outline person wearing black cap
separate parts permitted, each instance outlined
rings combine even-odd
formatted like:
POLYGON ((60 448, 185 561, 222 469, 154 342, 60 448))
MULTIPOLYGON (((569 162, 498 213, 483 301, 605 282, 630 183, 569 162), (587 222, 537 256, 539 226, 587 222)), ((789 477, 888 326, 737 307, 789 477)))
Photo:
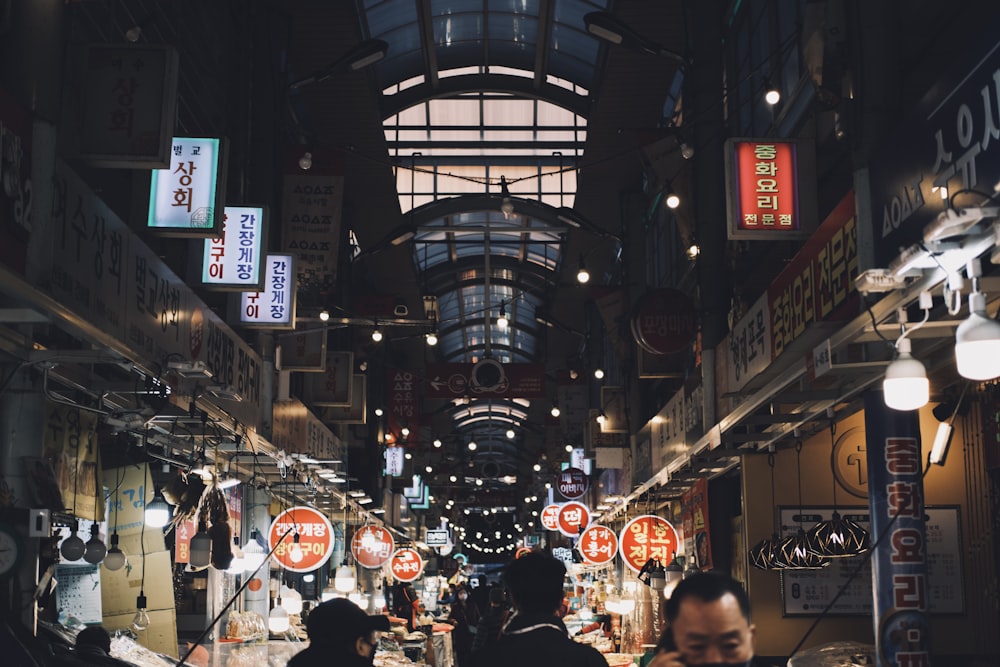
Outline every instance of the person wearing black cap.
POLYGON ((507 624, 499 640, 490 651, 477 655, 481 660, 475 667, 508 667, 513 664, 522 667, 539 667, 563 664, 579 667, 608 667, 605 658, 592 647, 577 643, 570 638, 566 627, 556 613, 564 598, 563 585, 567 568, 559 560, 539 552, 532 552, 514 560, 505 568, 504 580, 511 597, 516 613, 507 624))
POLYGON ((378 637, 376 633, 390 631, 389 617, 382 615, 369 615, 348 599, 337 598, 320 604, 310 612, 306 621, 306 629, 311 645, 288 661, 288 667, 309 667, 335 664, 339 667, 370 667, 374 661, 378 637))
POLYGON ((73 653, 59 664, 66 667, 128 667, 128 663, 110 656, 111 640, 109 633, 102 626, 89 626, 80 631, 77 636, 73 653))

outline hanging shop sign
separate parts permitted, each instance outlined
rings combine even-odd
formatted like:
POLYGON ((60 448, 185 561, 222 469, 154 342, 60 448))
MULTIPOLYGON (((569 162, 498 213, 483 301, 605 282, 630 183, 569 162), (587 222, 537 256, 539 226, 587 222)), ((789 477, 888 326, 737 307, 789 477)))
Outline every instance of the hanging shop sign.
POLYGON ((1000 177, 1000 136, 997 118, 1000 96, 1000 51, 996 44, 996 20, 982 26, 982 32, 969 31, 963 38, 963 49, 940 79, 928 83, 928 93, 895 127, 895 132, 872 153, 868 168, 876 267, 886 268, 901 249, 923 241, 924 229, 945 211, 949 198, 961 191, 952 203, 959 208, 996 204, 988 202, 1000 177))
POLYGON ((365 424, 367 420, 367 373, 355 373, 352 378, 351 401, 350 406, 327 406, 319 409, 319 417, 323 422, 341 424, 365 424))
POLYGON ((290 453, 307 454, 316 459, 327 460, 344 460, 345 450, 342 440, 296 397, 285 400, 275 401, 272 408, 272 431, 270 441, 278 449, 290 453))
POLYGON ((347 407, 351 405, 352 380, 354 356, 352 352, 327 350, 325 357, 325 369, 320 373, 310 374, 305 378, 306 394, 311 405, 326 407, 347 407))
POLYGON ((263 288, 262 255, 262 242, 267 236, 265 224, 266 212, 263 207, 226 206, 224 211, 221 235, 204 241, 203 265, 201 279, 205 287, 222 290, 259 290, 263 288))
POLYGON ((729 238, 737 240, 805 239, 815 229, 815 194, 813 157, 807 143, 790 140, 732 138, 725 141, 725 165, 729 238))
POLYGON ((241 292, 240 324, 245 327, 275 329, 294 329, 296 305, 294 275, 294 259, 292 255, 267 254, 265 264, 265 278, 263 291, 241 292))
POLYGON ((653 515, 643 515, 630 520, 623 528, 619 537, 619 553, 624 564, 637 574, 651 557, 663 563, 670 563, 677 552, 679 545, 677 532, 671 523, 660 517, 653 515))
POLYGON ((558 491, 565 497, 569 499, 577 499, 583 496, 589 488, 589 479, 582 469, 573 467, 569 467, 560 472, 558 480, 558 491))
POLYGON ((147 229, 166 236, 209 238, 220 235, 226 177, 226 145, 221 138, 184 138, 176 137, 172 140, 170 168, 152 170, 147 229))
POLYGON ((428 530, 427 529, 424 542, 430 547, 439 547, 448 544, 450 540, 448 530, 428 530))
POLYGON ((590 524, 590 511, 586 504, 575 501, 571 501, 561 505, 559 511, 557 519, 558 530, 564 535, 568 537, 578 537, 581 533, 590 524))
POLYGON ((0 88, 0 264, 11 268, 23 275, 26 268, 28 241, 32 227, 31 216, 33 187, 31 178, 32 166, 32 116, 16 100, 0 88))
POLYGON ((485 360, 479 364, 445 363, 428 364, 423 384, 425 395, 429 398, 461 398, 465 396, 491 398, 507 397, 512 398, 546 398, 545 365, 529 363, 506 363, 501 366, 493 360, 485 360))
POLYGON ((421 374, 412 369, 402 368, 388 368, 386 378, 389 394, 386 413, 386 437, 405 447, 417 443, 420 425, 420 401, 419 390, 421 374), (408 430, 408 435, 404 435, 404 428, 408 430))
POLYGON ((281 251, 296 256, 297 281, 298 289, 315 296, 333 287, 337 273, 337 264, 341 234, 344 177, 337 168, 330 168, 331 156, 314 147, 312 152, 313 166, 308 172, 301 171, 297 163, 302 151, 286 157, 289 167, 283 178, 281 251))
POLYGON ((389 567, 393 576, 397 581, 404 582, 412 582, 418 579, 423 572, 424 562, 419 553, 414 549, 408 547, 404 547, 396 550, 391 556, 389 562, 389 567))
POLYGON ((543 527, 548 530, 555 531, 559 529, 558 522, 561 504, 550 504, 545 506, 540 513, 539 519, 543 527))
POLYGON ((661 288, 648 291, 640 297, 635 306, 631 320, 631 329, 634 341, 642 348, 653 355, 665 355, 683 351, 694 338, 698 323, 696 308, 691 298, 683 292, 670 288, 661 288))
POLYGON ((394 539, 389 531, 382 527, 368 525, 358 530, 353 537, 351 543, 351 551, 356 561, 363 567, 369 569, 381 568, 390 558, 395 549, 394 539))
POLYGON ((274 519, 268 532, 269 549, 273 549, 273 557, 278 560, 282 567, 293 572, 308 572, 323 566, 332 555, 334 544, 334 532, 331 524, 327 517, 317 510, 306 506, 297 506, 285 510, 274 519), (297 533, 298 537, 297 543, 295 537, 297 533))
POLYGON ((390 446, 385 448, 385 475, 393 477, 398 477, 402 475, 405 461, 405 452, 403 447, 395 446, 390 446))
POLYGON ((315 329, 284 334, 280 340, 280 363, 279 370, 286 371, 313 372, 321 372, 325 370, 326 364, 328 329, 323 327, 315 329))
POLYGON ((605 565, 613 561, 618 552, 618 538, 613 530, 605 526, 595 524, 588 527, 580 537, 576 546, 585 562, 594 565, 605 565))
POLYGON ((179 59, 177 51, 172 46, 155 44, 95 44, 87 46, 79 82, 80 99, 79 104, 80 126, 76 132, 78 157, 94 167, 137 169, 163 169, 170 165, 172 131, 175 126, 177 82, 179 59))

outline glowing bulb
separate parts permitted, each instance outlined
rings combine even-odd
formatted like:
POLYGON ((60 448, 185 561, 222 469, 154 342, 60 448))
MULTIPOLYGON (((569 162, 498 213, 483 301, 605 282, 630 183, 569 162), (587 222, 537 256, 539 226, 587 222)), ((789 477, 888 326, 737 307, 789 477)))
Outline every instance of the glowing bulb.
POLYGON ((311 152, 306 152, 298 159, 298 164, 300 168, 305 171, 310 169, 313 165, 313 160, 311 152))
POLYGON ((541 470, 541 465, 537 463, 533 465, 533 470, 536 472, 540 472, 541 470))
POLYGON ((371 334, 371 340, 377 343, 383 341, 383 335, 379 328, 374 328, 371 334))
POLYGON ((596 368, 593 373, 594 377, 599 380, 604 378, 605 377, 605 373, 603 369, 601 368, 596 368))
POLYGON ((170 512, 169 507, 158 490, 150 503, 146 505, 144 515, 146 525, 153 528, 162 528, 170 521, 170 512))
POLYGON ((779 90, 773 87, 769 87, 765 94, 764 98, 766 102, 770 105, 775 105, 779 102, 781 98, 781 94, 779 90))
POLYGON ((558 406, 557 405, 553 405, 550 410, 550 414, 553 418, 557 418, 560 416, 561 412, 558 406))
POLYGON ((512 429, 507 429, 506 432, 506 437, 509 439, 514 439, 516 435, 515 431, 512 429))
POLYGON ((282 606, 280 597, 278 598, 274 607, 269 613, 268 622, 268 627, 270 632, 276 634, 281 634, 285 632, 289 629, 290 625, 289 615, 286 609, 282 606))
POLYGON ((433 446, 436 448, 440 448, 442 445, 442 441, 439 439, 435 439, 433 442, 433 446))
POLYGON ((437 334, 433 332, 426 333, 425 339, 428 346, 436 346, 439 340, 437 334))
POLYGON ((150 624, 150 619, 146 610, 147 604, 147 600, 142 590, 137 598, 137 610, 132 620, 131 627, 138 632, 146 630, 150 624))
POLYGON ((475 441, 470 441, 468 444, 468 448, 471 452, 476 450, 478 445, 475 441))
POLYGON ((679 207, 680 203, 680 198, 676 193, 671 193, 666 196, 665 202, 666 206, 671 209, 675 209, 679 207))
POLYGON ((296 532, 293 537, 293 543, 289 551, 289 560, 293 563, 298 563, 302 561, 304 557, 304 554, 300 544, 300 535, 296 532))
POLYGON ((581 266, 578 271, 577 276, 577 281, 581 284, 585 284, 589 282, 590 278, 590 273, 585 267, 581 266))
POLYGON ((303 608, 302 597, 296 590, 285 586, 281 586, 281 605, 289 615, 301 614, 303 608))
POLYGON ((328 310, 324 309, 319 313, 319 318, 320 320, 325 322, 329 320, 330 318, 330 314, 328 310))
POLYGON ((108 550, 103 562, 104 567, 110 571, 116 571, 124 567, 126 560, 126 556, 119 547, 119 537, 116 531, 111 535, 110 542, 111 546, 108 550))
POLYGON ((354 568, 345 564, 337 568, 334 580, 334 586, 336 590, 342 593, 348 593, 354 590, 356 586, 356 578, 354 568))

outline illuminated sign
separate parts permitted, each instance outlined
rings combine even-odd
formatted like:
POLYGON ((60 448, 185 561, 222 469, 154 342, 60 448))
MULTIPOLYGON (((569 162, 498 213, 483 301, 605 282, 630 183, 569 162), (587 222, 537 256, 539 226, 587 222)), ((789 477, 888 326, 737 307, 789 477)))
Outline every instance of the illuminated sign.
POLYGON ((296 506, 288 509, 278 515, 272 523, 268 533, 269 548, 273 551, 273 557, 286 569, 293 572, 307 572, 317 569, 326 563, 332 553, 334 544, 334 533, 329 520, 319 511, 307 506, 296 506))
POLYGON ((561 470, 558 480, 558 488, 560 493, 565 497, 569 499, 578 499, 586 493, 589 487, 589 480, 584 471, 578 468, 571 467, 561 470))
POLYGON ((385 458, 386 462, 385 469, 385 474, 389 476, 397 477, 402 475, 404 464, 404 448, 400 447, 387 447, 385 453, 385 458))
POLYGON ((568 537, 578 537, 582 532, 590 523, 590 510, 585 504, 575 501, 571 501, 561 505, 559 511, 557 518, 557 528, 564 535, 568 537))
POLYGON ((815 225, 814 216, 807 215, 815 206, 814 188, 804 187, 813 181, 809 178, 799 179, 798 173, 811 174, 803 165, 805 151, 794 141, 778 140, 731 139, 726 141, 726 189, 729 207, 729 239, 744 239, 807 238, 815 225))
POLYGON ((619 552, 625 565, 637 574, 651 557, 663 563, 670 563, 678 549, 678 535, 672 524, 663 518, 652 515, 643 515, 630 520, 622 530, 619 539, 619 552))
POLYGON ((540 522, 545 529, 553 531, 558 530, 558 523, 559 513, 561 506, 560 504, 549 504, 543 508, 540 514, 540 522))
POLYGON ((293 329, 295 322, 295 287, 293 261, 292 255, 276 255, 268 254, 266 258, 266 267, 264 289, 258 292, 243 292, 241 296, 240 323, 246 327, 283 329, 293 329))
POLYGON ((215 138, 176 138, 172 139, 170 168, 164 169, 151 170, 151 184, 147 228, 163 235, 206 237, 218 236, 221 223, 225 176, 225 152, 222 140, 215 138))
POLYGON ((447 530, 427 530, 425 538, 425 542, 428 546, 433 547, 446 546, 449 542, 449 534, 447 530))
POLYGON ((611 562, 618 553, 618 537, 610 528, 595 523, 586 529, 577 542, 576 546, 584 560, 589 564, 598 565, 605 565, 611 562))
POLYGON ((224 210, 222 235, 204 241, 203 265, 201 280, 206 287, 218 289, 258 290, 263 287, 261 268, 262 260, 262 240, 266 235, 264 226, 265 212, 262 207, 235 207, 227 206, 224 210))
POLYGON ((414 549, 406 547, 397 550, 393 553, 390 559, 390 569, 392 574, 395 579, 401 582, 412 582, 419 578, 423 571, 424 563, 418 552, 414 549))
POLYGON ((394 538, 385 528, 369 525, 362 528, 355 533, 351 543, 351 550, 357 563, 363 567, 369 569, 381 568, 389 559, 395 548, 394 538))

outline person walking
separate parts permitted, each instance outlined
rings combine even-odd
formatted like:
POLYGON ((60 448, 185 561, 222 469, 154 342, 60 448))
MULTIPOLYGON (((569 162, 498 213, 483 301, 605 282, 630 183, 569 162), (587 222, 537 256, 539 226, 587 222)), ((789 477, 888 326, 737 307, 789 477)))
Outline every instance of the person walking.
POLYGON ((502 586, 494 586, 489 592, 489 607, 479 622, 472 647, 472 659, 474 664, 478 664, 477 654, 484 650, 489 650, 498 640, 509 617, 509 608, 507 602, 506 592, 502 586))
POLYGON ((479 611, 475 604, 469 599, 469 589, 463 586, 458 589, 455 600, 452 604, 448 620, 454 627, 452 635, 454 650, 457 660, 458 667, 473 667, 471 660, 471 653, 474 635, 477 631, 477 627, 480 619, 479 611))
POLYGON ((287 667, 324 667, 335 664, 339 667, 369 667, 373 664, 378 641, 378 633, 390 631, 390 622, 386 615, 368 615, 354 603, 345 598, 337 598, 320 604, 309 613, 305 624, 310 645, 287 662, 287 667))
POLYGON ((563 590, 566 568, 561 561, 540 552, 532 552, 514 560, 505 568, 504 580, 516 611, 507 624, 500 638, 490 650, 477 655, 476 667, 549 667, 553 665, 572 665, 576 667, 608 667, 605 658, 592 647, 577 643, 569 637, 566 627, 557 615, 564 596, 563 590))

